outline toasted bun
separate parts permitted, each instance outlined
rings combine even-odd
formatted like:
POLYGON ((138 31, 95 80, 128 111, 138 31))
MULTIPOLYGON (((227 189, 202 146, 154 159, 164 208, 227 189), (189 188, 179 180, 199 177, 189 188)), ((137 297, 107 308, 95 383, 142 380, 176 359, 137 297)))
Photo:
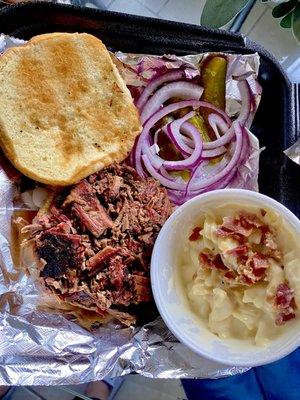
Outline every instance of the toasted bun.
POLYGON ((126 86, 103 43, 93 35, 85 34, 52 33, 34 37, 26 45, 9 49, 0 58, 0 143, 7 157, 20 171, 29 177, 46 184, 64 186, 74 183, 115 161, 121 161, 126 157, 141 129, 138 113, 126 86))

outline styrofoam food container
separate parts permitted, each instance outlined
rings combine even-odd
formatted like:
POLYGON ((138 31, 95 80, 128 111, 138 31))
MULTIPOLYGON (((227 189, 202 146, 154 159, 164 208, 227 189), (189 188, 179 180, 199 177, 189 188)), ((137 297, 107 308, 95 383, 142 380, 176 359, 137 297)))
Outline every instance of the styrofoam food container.
POLYGON ((287 355, 300 346, 300 317, 288 322, 289 326, 282 335, 273 340, 266 346, 256 346, 247 340, 233 339, 221 339, 211 333, 202 321, 190 308, 186 294, 180 278, 178 257, 187 238, 202 210, 208 207, 212 209, 216 206, 232 203, 240 205, 244 209, 251 205, 272 209, 282 216, 300 238, 300 222, 294 214, 278 202, 262 194, 242 189, 224 189, 210 192, 196 197, 179 207, 165 223, 158 236, 153 251, 151 263, 151 281, 154 298, 160 314, 168 327, 179 340, 196 353, 208 359, 228 365, 241 366, 256 366, 266 364, 277 360, 287 355))

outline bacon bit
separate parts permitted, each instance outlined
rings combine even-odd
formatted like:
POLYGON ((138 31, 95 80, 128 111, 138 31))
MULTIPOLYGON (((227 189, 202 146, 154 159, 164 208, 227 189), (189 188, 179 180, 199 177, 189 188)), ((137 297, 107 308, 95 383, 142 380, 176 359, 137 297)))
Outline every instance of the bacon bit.
POLYGON ((272 250, 277 250, 278 247, 276 242, 275 240, 275 236, 269 231, 268 231, 264 233, 263 238, 263 244, 268 248, 272 250))
POLYGON ((255 277, 259 278, 259 280, 264 276, 265 272, 265 268, 257 268, 259 269, 255 269, 254 268, 253 273, 255 276, 255 277))
POLYGON ((295 313, 292 313, 284 315, 282 319, 283 321, 284 322, 285 322, 294 318, 295 318, 295 313))
POLYGON ((248 246, 246 245, 241 245, 226 251, 226 253, 237 257, 245 255, 247 255, 248 251, 248 246))
POLYGON ((264 255, 256 253, 253 256, 253 266, 254 270, 265 269, 266 269, 269 267, 269 263, 267 259, 264 255))
POLYGON ((248 228, 252 227, 257 228, 261 227, 263 224, 261 220, 254 214, 245 212, 246 211, 243 211, 240 213, 240 217, 241 225, 248 228))
POLYGON ((209 264, 210 260, 210 259, 207 253, 201 252, 200 251, 198 258, 199 256, 199 260, 200 264, 207 265, 205 264, 209 264))
POLYGON ((195 227, 192 232, 190 236, 189 235, 189 240, 192 241, 196 241, 200 238, 201 234, 200 235, 201 229, 200 227, 195 227))
POLYGON ((247 224, 247 221, 241 218, 224 217, 222 227, 227 229, 228 230, 243 236, 248 237, 252 233, 252 229, 251 225, 247 224))
MULTIPOLYGON (((223 237, 237 235, 245 237, 249 237, 252 234, 253 230, 262 226, 262 223, 256 215, 254 214, 247 213, 243 211, 239 215, 239 216, 234 218, 232 217, 223 217, 223 224, 216 229, 216 234, 220 236, 225 236, 223 237)), ((242 239, 239 237, 239 242, 242 239)))
POLYGON ((225 278, 230 279, 234 279, 236 278, 236 274, 232 271, 227 271, 224 275, 225 278))
POLYGON ((222 270, 226 270, 228 269, 223 262, 221 257, 220 254, 215 255, 207 253, 201 252, 199 254, 199 262, 206 268, 222 270))
POLYGON ((264 217, 266 214, 267 213, 266 210, 262 209, 260 209, 260 214, 264 217))
POLYGON ((275 303, 280 311, 275 321, 276 325, 282 325, 286 322, 294 318, 295 318, 294 308, 296 307, 294 296, 294 291, 289 287, 287 283, 282 283, 278 285, 275 296, 275 303))
POLYGON ((264 255, 256 253, 255 253, 250 257, 249 257, 245 264, 240 267, 239 268, 241 277, 241 281, 247 284, 247 285, 251 285, 258 281, 262 280, 265 275, 266 270, 269 266, 268 260, 267 259, 264 255))
POLYGON ((230 231, 224 227, 219 227, 215 230, 215 234, 221 237, 230 237, 238 242, 242 244, 244 242, 244 238, 239 234, 235 233, 231 231, 230 231))
POLYGON ((282 325, 284 325, 284 323, 296 317, 294 312, 290 312, 287 314, 282 313, 278 315, 275 321, 275 324, 279 326, 282 325))
POLYGON ((252 279, 245 275, 241 276, 241 279, 240 279, 242 283, 243 283, 250 286, 254 283, 252 280, 252 279))
POLYGON ((226 270, 228 269, 225 264, 224 264, 220 254, 217 254, 214 259, 213 262, 215 266, 216 269, 226 270))
POLYGON ((282 283, 278 285, 275 296, 275 301, 276 305, 280 308, 286 308, 290 306, 292 301, 294 298, 294 292, 286 283, 282 283))

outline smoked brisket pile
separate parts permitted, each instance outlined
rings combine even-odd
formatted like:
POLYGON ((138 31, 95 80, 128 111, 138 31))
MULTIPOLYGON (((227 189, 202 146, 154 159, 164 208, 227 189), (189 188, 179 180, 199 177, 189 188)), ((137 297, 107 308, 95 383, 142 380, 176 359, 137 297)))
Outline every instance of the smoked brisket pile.
POLYGON ((134 323, 134 316, 129 313, 127 307, 151 300, 149 269, 151 254, 154 242, 162 226, 171 213, 172 209, 166 191, 158 182, 151 178, 141 179, 133 169, 125 165, 113 164, 113 165, 92 175, 75 185, 62 190, 55 196, 45 214, 41 210, 31 225, 22 228, 33 240, 41 277, 46 287, 63 301, 98 313, 104 316, 108 314, 127 324, 134 323))

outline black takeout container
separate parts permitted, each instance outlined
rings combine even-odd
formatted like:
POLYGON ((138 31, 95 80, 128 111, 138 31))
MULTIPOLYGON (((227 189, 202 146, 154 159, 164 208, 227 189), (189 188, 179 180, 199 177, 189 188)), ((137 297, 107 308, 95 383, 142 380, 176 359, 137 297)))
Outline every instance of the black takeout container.
POLYGON ((24 3, 13 6, 7 6, 0 9, 0 32, 22 39, 28 39, 35 35, 47 32, 59 31, 76 32, 88 32, 100 38, 110 50, 136 53, 161 54, 175 54, 180 55, 214 51, 237 53, 244 54, 258 52, 261 58, 261 63, 259 73, 259 82, 262 86, 263 90, 261 102, 253 123, 251 130, 259 139, 261 146, 266 148, 261 155, 259 179, 260 192, 272 197, 285 205, 300 218, 300 167, 285 156, 283 151, 295 142, 300 135, 299 128, 299 86, 291 83, 274 57, 261 46, 239 34, 235 34, 221 30, 211 30, 198 26, 87 8, 83 8, 51 3, 24 3))

